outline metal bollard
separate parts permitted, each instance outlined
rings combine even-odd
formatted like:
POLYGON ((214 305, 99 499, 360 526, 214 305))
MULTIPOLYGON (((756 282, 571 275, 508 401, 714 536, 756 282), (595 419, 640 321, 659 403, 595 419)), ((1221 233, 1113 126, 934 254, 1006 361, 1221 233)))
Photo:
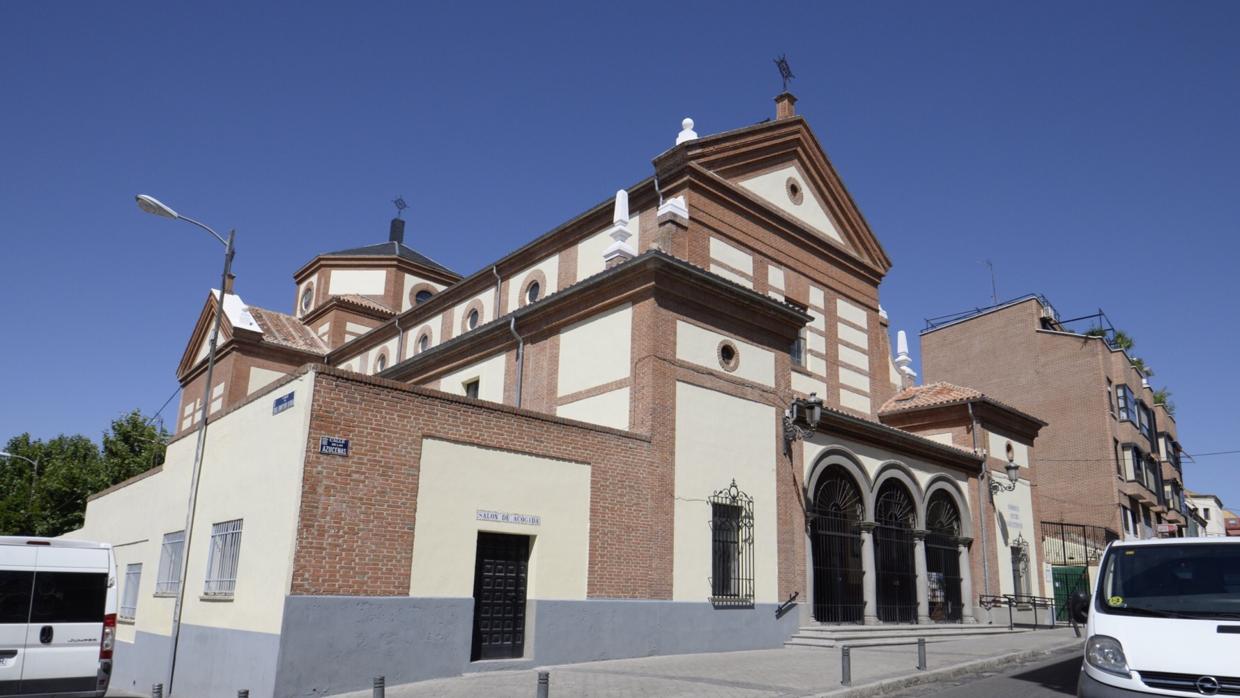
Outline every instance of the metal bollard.
POLYGON ((917 669, 923 671, 927 669, 926 650, 926 638, 918 638, 917 642, 918 658, 917 669))
POLYGON ((538 674, 537 689, 536 698, 549 698, 549 671, 540 671, 538 674))
POLYGON ((249 698, 249 692, 247 688, 238 690, 237 698, 249 698))
POLYGON ((851 648, 846 646, 842 648, 842 677, 841 684, 845 686, 851 686, 851 648))
POLYGON ((151 694, 152 698, 163 698, 163 684, 157 683, 152 686, 151 694))
POLYGON ((385 676, 378 676, 373 679, 373 698, 384 698, 385 694, 385 676))

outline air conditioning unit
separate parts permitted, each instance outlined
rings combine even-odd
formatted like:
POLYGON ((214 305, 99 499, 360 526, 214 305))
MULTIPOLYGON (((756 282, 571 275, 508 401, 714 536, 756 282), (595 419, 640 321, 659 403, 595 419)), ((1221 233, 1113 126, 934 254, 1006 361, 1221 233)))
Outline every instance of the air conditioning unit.
POLYGON ((1043 305, 1041 311, 1041 319, 1048 320, 1054 322, 1058 322, 1057 312, 1049 305, 1043 305))

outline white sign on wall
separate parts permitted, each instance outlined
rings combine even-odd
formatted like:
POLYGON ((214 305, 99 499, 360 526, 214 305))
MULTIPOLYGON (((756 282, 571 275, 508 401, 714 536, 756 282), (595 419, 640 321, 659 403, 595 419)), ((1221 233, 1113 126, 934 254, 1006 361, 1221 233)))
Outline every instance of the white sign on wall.
POLYGON ((477 510, 476 515, 477 520, 484 521, 537 526, 541 524, 541 517, 537 515, 531 515, 507 512, 501 512, 486 510, 477 510))
POLYGON ((1022 530, 1021 513, 1020 507, 1015 504, 1009 504, 1007 507, 1008 511, 1007 516, 1007 520, 1009 531, 1018 532, 1022 530))

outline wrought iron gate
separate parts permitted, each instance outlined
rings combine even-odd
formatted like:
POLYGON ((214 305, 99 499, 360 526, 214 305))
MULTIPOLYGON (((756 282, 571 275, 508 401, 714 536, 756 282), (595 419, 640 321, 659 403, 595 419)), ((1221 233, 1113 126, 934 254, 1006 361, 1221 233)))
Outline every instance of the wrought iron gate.
POLYGON ((880 489, 875 506, 875 528, 874 532, 877 604, 877 616, 881 622, 917 623, 916 581, 913 534, 915 522, 915 511, 911 495, 903 485, 891 479, 880 489))
POLYGON ((864 507, 857 486, 848 475, 837 468, 830 468, 819 477, 810 513, 810 531, 814 589, 813 604, 814 619, 826 623, 862 623, 864 604, 860 530, 859 525, 864 515, 864 507))
POLYGON ((955 503, 948 494, 940 490, 932 495, 927 506, 927 534, 925 542, 925 551, 927 560, 929 616, 932 620, 940 622, 961 622, 963 618, 960 566, 958 540, 960 533, 960 513, 955 503))

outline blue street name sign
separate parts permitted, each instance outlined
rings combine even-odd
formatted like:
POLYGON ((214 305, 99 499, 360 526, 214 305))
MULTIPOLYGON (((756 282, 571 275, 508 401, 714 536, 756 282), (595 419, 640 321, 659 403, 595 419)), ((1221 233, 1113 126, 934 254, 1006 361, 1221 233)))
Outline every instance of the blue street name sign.
POLYGON ((323 454, 343 456, 348 456, 349 448, 349 439, 344 439, 324 436, 320 438, 320 453, 323 454))
POLYGON ((272 414, 274 415, 291 408, 294 404, 294 392, 291 392, 283 396, 276 398, 273 402, 272 414))

